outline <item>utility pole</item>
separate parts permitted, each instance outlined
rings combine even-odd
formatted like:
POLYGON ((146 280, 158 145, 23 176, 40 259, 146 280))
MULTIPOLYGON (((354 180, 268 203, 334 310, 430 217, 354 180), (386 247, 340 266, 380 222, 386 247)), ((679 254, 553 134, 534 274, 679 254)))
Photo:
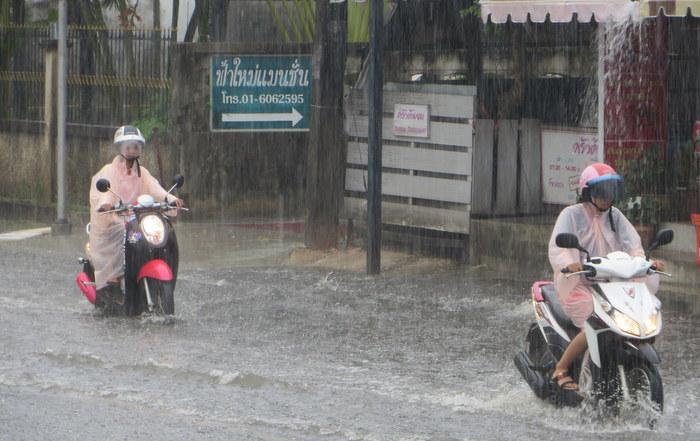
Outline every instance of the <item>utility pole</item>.
POLYGON ((66 188, 65 166, 66 158, 66 73, 67 29, 67 7, 66 0, 58 0, 58 13, 57 36, 58 43, 57 76, 57 137, 56 141, 57 193, 57 218, 55 222, 52 226, 52 234, 70 234, 71 226, 65 216, 66 188))
POLYGON ((383 16, 384 0, 371 0, 370 11, 370 57, 368 95, 369 100, 368 119, 368 140, 367 219, 368 236, 367 249, 367 274, 379 274, 381 269, 381 202, 382 154, 383 93, 383 71, 382 67, 383 53, 383 16))
POLYGON ((313 249, 328 249, 337 246, 339 220, 339 215, 343 201, 347 144, 344 129, 343 97, 346 56, 347 24, 347 3, 327 0, 317 0, 312 69, 313 73, 311 113, 308 155, 307 159, 305 245, 313 249))

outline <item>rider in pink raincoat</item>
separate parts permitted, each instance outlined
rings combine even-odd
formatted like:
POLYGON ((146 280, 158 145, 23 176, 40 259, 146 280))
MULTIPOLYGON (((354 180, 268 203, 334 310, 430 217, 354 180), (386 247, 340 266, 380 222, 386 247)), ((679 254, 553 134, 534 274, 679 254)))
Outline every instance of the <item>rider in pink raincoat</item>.
POLYGON ((124 203, 134 203, 140 194, 149 194, 156 200, 168 200, 182 207, 182 201, 174 196, 168 194, 146 168, 140 166, 138 159, 143 151, 145 140, 139 129, 132 126, 123 126, 116 130, 114 137, 114 147, 118 154, 113 160, 93 176, 90 189, 90 256, 95 272, 95 282, 97 290, 96 305, 104 304, 104 296, 109 296, 118 303, 123 303, 124 297, 119 284, 124 272, 124 256, 123 249, 125 226, 123 219, 113 214, 104 214, 100 212, 110 210, 119 203, 118 194, 124 203), (103 178, 109 180, 112 192, 99 192, 96 188, 96 182, 103 178))
MULTIPOLYGON (((555 238, 559 233, 570 233, 576 235, 581 246, 589 251, 592 256, 604 256, 615 251, 622 251, 634 256, 644 256, 645 252, 639 235, 626 217, 612 204, 624 198, 623 179, 612 167, 602 163, 596 163, 585 168, 579 182, 582 198, 582 203, 566 207, 560 214, 554 227, 549 243, 549 259, 554 272, 554 281, 557 295, 563 309, 577 327, 582 328, 585 321, 593 312, 592 297, 588 281, 582 276, 568 278, 560 271, 566 267, 570 272, 582 271, 583 255, 579 250, 556 247, 555 238)), ((578 390, 578 386, 569 375, 568 370, 573 360, 586 350, 586 339, 582 330, 570 343, 555 368, 553 377, 561 389, 573 391, 578 390)), ((644 278, 651 293, 657 293, 659 282, 658 274, 644 278)), ((662 272, 665 265, 662 261, 652 262, 662 272)))

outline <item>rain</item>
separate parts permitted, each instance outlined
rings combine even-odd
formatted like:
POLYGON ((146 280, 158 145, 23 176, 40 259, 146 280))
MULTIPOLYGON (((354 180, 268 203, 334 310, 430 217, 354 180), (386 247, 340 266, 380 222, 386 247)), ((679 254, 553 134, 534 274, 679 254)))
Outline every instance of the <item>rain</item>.
MULTIPOLYGON (((267 440, 694 440, 700 438, 700 338, 695 330, 700 316, 700 111, 700 2, 448 0, 0 0, 0 365, 0 439, 267 440), (625 196, 614 203, 646 249, 668 229, 674 240, 650 252, 672 277, 661 276, 653 324, 645 317, 626 341, 662 380, 662 407, 653 397, 653 378, 640 386, 621 372, 613 401, 588 396, 581 376, 583 402, 568 406, 539 396, 516 358, 527 353, 529 370, 543 376, 553 372, 532 336, 558 316, 532 283, 554 280, 547 247, 562 209, 586 201, 578 182, 584 168, 600 161, 612 166, 624 181, 625 196), (149 198, 122 199, 126 186, 115 178, 98 190, 97 179, 114 160, 163 188, 149 198), (118 282, 93 272, 103 219, 117 219, 118 282), (145 142, 137 161, 122 148, 131 131, 114 132, 121 126, 134 126, 145 142), (90 203, 111 201, 102 215, 90 203)), ((622 311, 603 285, 600 306, 586 324, 599 331, 604 313, 622 311)), ((592 348, 569 369, 576 376, 594 363, 592 348)), ((644 302, 646 286, 638 282, 626 295, 628 303, 644 302)), ((548 391, 562 391, 542 376, 548 391)))

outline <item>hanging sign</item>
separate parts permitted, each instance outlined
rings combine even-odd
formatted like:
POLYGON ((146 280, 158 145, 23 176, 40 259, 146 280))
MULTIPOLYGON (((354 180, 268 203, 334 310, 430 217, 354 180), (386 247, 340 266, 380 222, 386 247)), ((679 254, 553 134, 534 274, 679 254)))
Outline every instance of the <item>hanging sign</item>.
POLYGON ((310 55, 213 55, 211 59, 211 107, 210 126, 212 131, 309 131, 312 76, 310 55))
POLYGON ((429 122, 430 118, 428 105, 399 104, 395 104, 394 108, 393 131, 393 135, 398 136, 429 138, 429 122))
POLYGON ((596 132, 573 128, 553 129, 542 129, 541 135, 542 179, 543 202, 553 204, 569 205, 576 203, 576 192, 578 188, 579 178, 584 168, 593 163, 597 162, 599 145, 599 141, 596 132))

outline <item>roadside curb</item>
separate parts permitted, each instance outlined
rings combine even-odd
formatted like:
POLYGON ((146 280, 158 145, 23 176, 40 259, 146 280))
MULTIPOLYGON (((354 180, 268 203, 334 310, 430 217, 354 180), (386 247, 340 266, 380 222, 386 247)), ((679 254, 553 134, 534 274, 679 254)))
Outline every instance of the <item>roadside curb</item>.
POLYGON ((14 231, 0 234, 0 241, 16 241, 23 240, 44 235, 47 235, 51 233, 51 227, 43 227, 39 228, 20 230, 14 231))

